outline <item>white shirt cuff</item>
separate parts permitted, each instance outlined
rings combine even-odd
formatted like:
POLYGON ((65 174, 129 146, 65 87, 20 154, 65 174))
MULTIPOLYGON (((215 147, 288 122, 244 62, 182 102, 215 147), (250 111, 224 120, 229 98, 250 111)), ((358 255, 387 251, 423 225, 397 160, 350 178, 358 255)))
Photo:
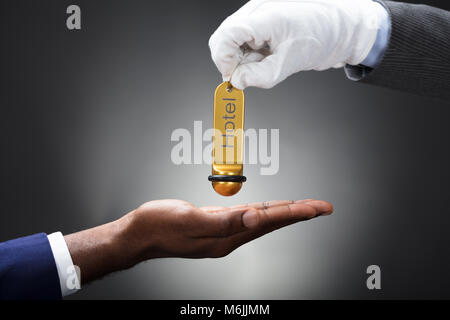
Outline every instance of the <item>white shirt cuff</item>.
POLYGON ((60 282, 61 292, 63 297, 74 293, 80 289, 80 279, 79 268, 73 265, 73 262, 68 248, 64 238, 61 232, 56 232, 47 236, 49 241, 56 265, 59 278, 60 282))
POLYGON ((372 68, 376 68, 381 62, 388 47, 390 38, 391 28, 391 23, 389 14, 387 9, 380 3, 376 1, 379 5, 381 7, 378 13, 380 20, 380 24, 375 42, 371 50, 368 55, 362 63, 361 61, 361 65, 372 68))

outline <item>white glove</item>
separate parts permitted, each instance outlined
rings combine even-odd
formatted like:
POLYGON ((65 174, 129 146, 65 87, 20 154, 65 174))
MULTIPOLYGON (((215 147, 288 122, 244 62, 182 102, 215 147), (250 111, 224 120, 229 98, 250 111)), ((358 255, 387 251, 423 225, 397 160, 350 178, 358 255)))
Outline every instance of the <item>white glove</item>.
POLYGON ((209 42, 212 58, 223 77, 224 81, 231 81, 232 85, 239 89, 244 89, 249 86, 271 88, 294 73, 305 70, 323 70, 342 67, 346 64, 358 65, 366 58, 374 44, 381 21, 387 14, 386 10, 379 4, 371 0, 251 0, 223 22, 210 38, 209 42))

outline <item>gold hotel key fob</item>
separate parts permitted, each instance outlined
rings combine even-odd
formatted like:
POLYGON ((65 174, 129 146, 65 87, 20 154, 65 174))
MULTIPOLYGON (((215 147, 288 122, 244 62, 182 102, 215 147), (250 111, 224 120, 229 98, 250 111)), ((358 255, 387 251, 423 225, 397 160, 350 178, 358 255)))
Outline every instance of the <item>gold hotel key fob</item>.
POLYGON ((228 82, 224 82, 217 87, 215 91, 214 102, 214 125, 213 148, 212 174, 207 179, 212 182, 212 186, 217 193, 223 196, 231 196, 237 193, 242 187, 242 183, 246 181, 246 177, 243 174, 244 108, 244 92, 235 88, 228 82))

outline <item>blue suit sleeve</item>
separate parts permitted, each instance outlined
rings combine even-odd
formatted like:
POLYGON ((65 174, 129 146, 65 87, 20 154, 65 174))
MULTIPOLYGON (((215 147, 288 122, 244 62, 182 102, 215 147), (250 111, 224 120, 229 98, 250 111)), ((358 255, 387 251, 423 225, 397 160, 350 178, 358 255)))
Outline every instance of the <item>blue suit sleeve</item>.
POLYGON ((34 235, 25 237, 0 243, 0 299, 62 299, 61 291, 57 269, 51 248, 46 233, 41 233, 34 235))

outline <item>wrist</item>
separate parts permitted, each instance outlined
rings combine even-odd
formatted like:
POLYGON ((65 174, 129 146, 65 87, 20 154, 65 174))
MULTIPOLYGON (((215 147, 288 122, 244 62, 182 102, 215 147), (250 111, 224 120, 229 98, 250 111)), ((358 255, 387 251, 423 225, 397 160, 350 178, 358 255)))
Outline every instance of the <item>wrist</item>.
POLYGON ((144 214, 140 211, 144 205, 127 214, 121 218, 113 222, 116 231, 115 240, 120 248, 121 247, 124 252, 124 261, 128 261, 128 265, 124 268, 128 268, 140 262, 154 258, 158 258, 164 256, 159 249, 161 246, 157 244, 158 242, 152 229, 153 224, 149 222, 147 218, 149 215, 148 209, 143 209, 148 211, 144 214))
POLYGON ((378 2, 371 0, 363 3, 365 4, 361 6, 361 16, 360 25, 357 29, 357 34, 352 56, 346 61, 347 64, 352 65, 359 65, 367 58, 375 46, 379 32, 385 22, 390 20, 387 10, 378 2))
POLYGON ((121 218, 105 226, 108 228, 108 234, 110 234, 110 253, 120 270, 129 268, 144 260, 145 252, 145 243, 138 238, 135 231, 137 222, 134 213, 129 213, 121 218))
POLYGON ((387 9, 380 3, 376 1, 376 4, 382 8, 380 15, 380 23, 377 34, 376 40, 369 53, 367 56, 360 64, 364 66, 372 68, 376 68, 381 62, 387 48, 389 44, 390 36, 391 23, 389 14, 387 9))
POLYGON ((125 220, 120 219, 113 222, 72 234, 68 235, 64 237, 74 264, 80 268, 81 279, 81 283, 84 284, 115 271, 126 269, 137 263, 138 249, 127 244, 127 224, 125 220))

